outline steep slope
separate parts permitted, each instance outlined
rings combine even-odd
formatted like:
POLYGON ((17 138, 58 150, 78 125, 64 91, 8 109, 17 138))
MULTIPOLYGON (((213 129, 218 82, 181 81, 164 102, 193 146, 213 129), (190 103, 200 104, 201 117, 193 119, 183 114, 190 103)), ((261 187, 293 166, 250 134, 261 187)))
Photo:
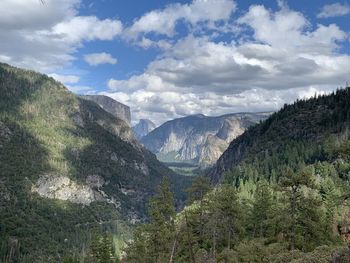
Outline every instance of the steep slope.
POLYGON ((63 85, 44 75, 11 67, 5 64, 0 64, 0 237, 0 261, 11 253, 16 262, 61 262, 63 255, 83 253, 88 248, 92 231, 107 231, 115 234, 117 239, 127 239, 126 223, 144 218, 147 200, 154 192, 155 187, 164 175, 173 176, 172 172, 157 161, 154 155, 147 151, 136 141, 128 124, 105 111, 95 103, 78 97, 68 91, 63 85))
POLYGON ((131 121, 131 117, 130 108, 127 106, 107 96, 101 95, 83 95, 85 96, 81 96, 85 99, 90 100, 96 103, 106 111, 110 113, 116 117, 123 120, 128 124, 130 125, 131 121))
MULTIPOLYGON (((290 167, 296 170, 301 166, 305 164, 310 164, 320 161, 327 160, 331 163, 334 156, 329 152, 330 144, 336 145, 341 144, 347 145, 349 123, 350 119, 350 87, 331 94, 305 100, 300 100, 291 105, 285 105, 279 112, 275 113, 265 121, 249 129, 239 137, 232 141, 228 148, 218 160, 214 168, 210 171, 209 175, 213 183, 217 183, 223 180, 223 176, 226 172, 227 177, 239 177, 243 178, 254 177, 258 174, 271 180, 278 180, 283 173, 285 167, 290 167)), ((257 180, 260 178, 253 178, 257 180)))
POLYGON ((140 119, 138 123, 134 126, 133 125, 132 129, 136 138, 140 140, 141 138, 145 136, 149 133, 156 128, 156 125, 151 121, 147 119, 140 119))
POLYGON ((215 117, 208 117, 201 114, 190 116, 169 121, 154 130, 146 136, 141 139, 141 143, 147 148, 157 155, 160 160, 167 162, 192 162, 198 164, 202 167, 206 167, 212 165, 228 146, 231 141, 245 131, 250 126, 266 118, 270 113, 237 113, 215 117))

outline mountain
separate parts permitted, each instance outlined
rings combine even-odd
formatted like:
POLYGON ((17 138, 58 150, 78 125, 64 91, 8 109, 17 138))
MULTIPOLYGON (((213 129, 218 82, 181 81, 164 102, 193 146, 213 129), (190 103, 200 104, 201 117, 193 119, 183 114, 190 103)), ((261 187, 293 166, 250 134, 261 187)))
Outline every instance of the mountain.
POLYGON ((200 114, 185 117, 169 121, 163 124, 141 139, 141 143, 148 149, 155 153, 161 161, 168 162, 192 162, 198 164, 202 167, 206 167, 212 165, 226 149, 231 141, 245 131, 250 126, 268 117, 269 113, 236 113, 215 117, 210 117, 200 114))
POLYGON ((261 123, 250 128, 240 136, 231 142, 228 148, 219 159, 214 167, 209 174, 212 182, 217 183, 225 180, 225 177, 256 177, 252 174, 258 174, 262 177, 277 181, 283 174, 284 168, 288 166, 296 170, 301 166, 307 164, 312 164, 318 161, 323 161, 328 159, 332 162, 329 151, 331 141, 335 146, 342 142, 346 147, 347 143, 350 115, 350 88, 346 88, 331 94, 312 98, 308 100, 299 100, 291 105, 286 105, 278 112, 271 115, 268 119, 261 123), (243 174, 237 170, 243 171, 246 167, 250 172, 243 174))
POLYGON ((132 129, 137 139, 140 139, 145 136, 149 133, 156 128, 156 125, 151 121, 147 119, 140 119, 138 123, 134 126, 133 125, 132 129))
POLYGON ((169 187, 164 183, 156 195, 149 204, 155 216, 149 222, 142 224, 134 235, 134 240, 126 249, 126 262, 168 262, 169 257, 174 262, 243 262, 256 263, 267 262, 271 263, 292 262, 350 262, 349 238, 350 234, 349 209, 350 183, 350 87, 329 94, 296 101, 293 105, 287 105, 264 121, 251 127, 233 141, 209 173, 212 185, 207 177, 197 176, 188 190, 191 202, 175 217, 169 187))
POLYGON ((169 176, 175 189, 180 189, 182 185, 175 185, 181 177, 177 175, 160 163, 153 154, 140 145, 134 137, 130 127, 126 122, 107 112, 94 102, 77 96, 68 91, 62 84, 45 75, 12 67, 6 64, 0 64, 0 237, 0 261, 7 257, 13 257, 8 262, 62 262, 63 255, 87 253, 93 233, 107 232, 113 234, 118 245, 128 237, 130 223, 145 219, 147 200, 154 192, 157 185, 164 176, 169 176))
POLYGON ((130 125, 131 121, 131 117, 130 108, 127 106, 107 96, 103 95, 83 95, 85 96, 81 96, 85 99, 90 100, 96 103, 102 108, 116 117, 123 120, 128 124, 130 125))

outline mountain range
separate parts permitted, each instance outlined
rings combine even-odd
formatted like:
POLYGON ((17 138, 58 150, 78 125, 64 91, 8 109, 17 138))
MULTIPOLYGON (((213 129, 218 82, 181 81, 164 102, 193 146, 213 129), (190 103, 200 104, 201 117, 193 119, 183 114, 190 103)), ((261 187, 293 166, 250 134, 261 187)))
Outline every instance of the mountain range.
POLYGON ((157 155, 158 159, 164 162, 186 162, 196 164, 203 168, 213 165, 216 161, 226 149, 231 141, 243 133, 249 127, 267 118, 272 113, 268 112, 260 113, 237 113, 224 115, 216 117, 211 117, 201 114, 193 115, 182 118, 175 119, 167 122, 158 127, 145 136, 141 138, 140 142, 148 149, 157 155))
MULTIPOLYGON (((61 262, 63 255, 77 253, 90 244, 93 232, 106 231, 114 235, 116 240, 124 240, 128 238, 128 224, 145 219, 147 199, 153 195, 156 187, 164 176, 169 176, 175 190, 183 188, 181 176, 175 174, 157 160, 155 155, 144 148, 135 138, 129 124, 115 113, 117 103, 103 97, 79 97, 69 91, 60 83, 45 75, 12 67, 6 64, 0 64, 0 224, 0 260, 10 253, 20 262, 61 262), (96 102, 101 99, 108 100, 112 108, 105 110, 96 102)), ((129 110, 122 105, 123 114, 129 110)))
POLYGON ((156 125, 151 121, 147 119, 140 119, 138 123, 134 126, 133 125, 132 129, 137 139, 139 139, 139 140, 145 136, 156 128, 156 125))

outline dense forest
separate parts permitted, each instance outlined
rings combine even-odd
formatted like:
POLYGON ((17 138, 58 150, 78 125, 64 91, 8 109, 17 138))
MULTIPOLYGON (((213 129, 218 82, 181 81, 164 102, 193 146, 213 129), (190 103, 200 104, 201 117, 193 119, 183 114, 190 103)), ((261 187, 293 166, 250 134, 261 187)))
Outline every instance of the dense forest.
POLYGON ((350 193, 350 143, 349 139, 350 107, 350 87, 331 94, 298 101, 291 105, 286 105, 278 112, 265 121, 251 128, 241 136, 232 142, 225 155, 231 154, 231 168, 218 177, 197 177, 188 191, 190 197, 187 207, 176 215, 168 183, 163 182, 159 189, 158 195, 151 200, 149 208, 150 221, 136 229, 132 240, 126 248, 125 262, 291 262, 349 262, 350 252, 347 246, 350 238, 349 206, 348 201, 350 193), (234 151, 241 151, 240 157, 234 151))

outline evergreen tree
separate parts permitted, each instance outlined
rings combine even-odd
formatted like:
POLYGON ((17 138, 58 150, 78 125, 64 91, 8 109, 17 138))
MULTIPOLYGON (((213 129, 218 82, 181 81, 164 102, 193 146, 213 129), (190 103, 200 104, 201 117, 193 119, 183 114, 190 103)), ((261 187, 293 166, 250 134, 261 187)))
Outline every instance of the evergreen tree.
POLYGON ((313 175, 308 169, 304 168, 299 173, 295 173, 288 169, 285 174, 285 175, 281 180, 280 185, 286 198, 287 208, 284 213, 285 219, 285 227, 288 241, 290 245, 290 249, 293 250, 297 248, 302 249, 309 249, 316 244, 321 241, 320 230, 321 220, 321 216, 319 208, 320 204, 314 194, 313 190, 314 184, 313 175))
POLYGON ((177 235, 175 227, 175 210, 174 206, 173 195, 170 189, 170 184, 168 178, 164 177, 158 189, 156 196, 150 199, 149 206, 149 212, 150 222, 140 227, 136 232, 135 238, 126 250, 128 256, 125 262, 140 262, 139 259, 146 263, 154 263, 169 262, 173 255, 174 245, 176 242, 177 235))
POLYGON ((270 236, 272 229, 272 221, 271 221, 273 201, 272 196, 272 192, 267 182, 258 182, 254 195, 254 198, 251 213, 250 219, 250 223, 252 226, 252 233, 253 237, 257 237, 261 238, 270 236))
POLYGON ((99 236, 95 236, 92 242, 91 247, 92 258, 95 263, 113 263, 117 262, 117 259, 115 255, 115 251, 112 239, 112 237, 105 234, 106 235, 99 236))
POLYGON ((238 197, 236 187, 229 185, 223 185, 213 192, 213 198, 210 204, 209 211, 213 216, 209 219, 215 222, 210 222, 212 230, 213 238, 213 252, 216 252, 217 249, 225 247, 229 249, 237 242, 239 241, 239 237, 241 230, 241 208, 238 197))

